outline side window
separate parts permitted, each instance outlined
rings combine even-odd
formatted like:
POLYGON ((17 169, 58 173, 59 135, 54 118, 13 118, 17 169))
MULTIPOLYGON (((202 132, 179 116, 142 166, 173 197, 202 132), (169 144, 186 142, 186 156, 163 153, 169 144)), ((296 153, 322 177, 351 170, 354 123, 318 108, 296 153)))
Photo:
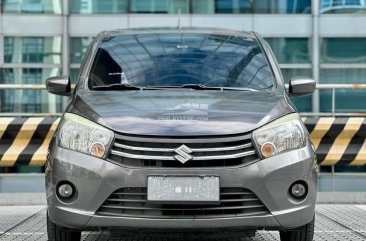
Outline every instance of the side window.
POLYGON ((90 80, 91 81, 93 86, 99 86, 115 84, 121 83, 121 79, 122 69, 120 66, 114 59, 110 54, 109 52, 104 49, 100 48, 97 53, 89 76, 90 80))

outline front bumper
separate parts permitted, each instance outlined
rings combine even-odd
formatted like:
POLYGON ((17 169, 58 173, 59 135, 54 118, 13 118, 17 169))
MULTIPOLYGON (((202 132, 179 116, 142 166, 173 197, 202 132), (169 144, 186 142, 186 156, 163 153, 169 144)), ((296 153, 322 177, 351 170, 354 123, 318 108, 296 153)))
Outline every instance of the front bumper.
POLYGON ((51 148, 51 153, 46 172, 46 185, 48 209, 48 213, 51 221, 62 226, 80 229, 107 228, 117 229, 122 228, 216 228, 245 227, 273 229, 284 229, 302 226, 312 220, 314 213, 316 197, 316 187, 317 173, 314 155, 309 142, 306 147, 253 163, 247 166, 237 167, 196 169, 192 168, 168 169, 150 168, 128 168, 103 160, 55 146, 51 148), (125 187, 147 187, 147 175, 160 175, 172 175, 184 174, 195 175, 220 175, 221 187, 242 187, 252 190, 269 210, 271 214, 252 216, 237 216, 221 218, 177 219, 171 218, 167 219, 101 216, 95 214, 104 201, 116 190, 125 187), (55 192, 57 184, 61 181, 68 181, 74 184, 77 189, 77 195, 70 203, 66 203, 58 198, 55 192), (295 201, 289 197, 288 190, 292 183, 299 180, 304 180, 308 185, 308 197, 300 203, 295 201))

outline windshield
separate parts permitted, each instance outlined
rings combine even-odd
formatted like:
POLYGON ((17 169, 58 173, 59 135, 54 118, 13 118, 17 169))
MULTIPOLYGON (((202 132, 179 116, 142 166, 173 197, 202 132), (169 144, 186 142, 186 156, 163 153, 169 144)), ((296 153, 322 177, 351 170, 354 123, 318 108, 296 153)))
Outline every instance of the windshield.
POLYGON ((274 82, 271 70, 265 57, 256 39, 251 36, 235 36, 206 34, 176 33, 154 34, 145 34, 127 35, 108 37, 103 40, 96 54, 89 77, 89 87, 96 90, 101 88, 96 87, 120 84, 141 87, 161 87, 191 85, 199 85, 207 87, 236 88, 263 90, 268 90, 272 89, 274 82))

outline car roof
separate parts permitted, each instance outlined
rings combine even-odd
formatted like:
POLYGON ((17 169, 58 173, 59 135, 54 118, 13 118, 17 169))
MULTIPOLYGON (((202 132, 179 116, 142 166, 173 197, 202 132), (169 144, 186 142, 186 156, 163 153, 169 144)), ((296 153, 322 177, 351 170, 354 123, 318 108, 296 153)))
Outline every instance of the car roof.
POLYGON ((156 27, 152 28, 141 28, 121 29, 105 31, 101 32, 102 38, 106 37, 117 36, 127 35, 146 34, 174 34, 178 33, 187 34, 202 34, 223 35, 238 36, 256 38, 254 32, 235 30, 220 28, 210 28, 188 27, 177 28, 169 27, 156 27))

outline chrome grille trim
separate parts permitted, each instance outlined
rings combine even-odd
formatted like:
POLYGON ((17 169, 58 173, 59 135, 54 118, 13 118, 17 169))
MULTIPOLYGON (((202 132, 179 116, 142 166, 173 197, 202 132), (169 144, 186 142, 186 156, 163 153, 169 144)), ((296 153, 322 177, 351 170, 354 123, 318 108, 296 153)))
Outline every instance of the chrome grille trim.
MULTIPOLYGON (((228 147, 216 148, 189 148, 194 152, 210 152, 229 151, 238 150, 250 147, 252 146, 252 143, 248 143, 248 144, 241 145, 228 147)), ((142 151, 161 152, 174 152, 175 149, 171 148, 155 148, 139 147, 131 146, 118 143, 114 143, 114 146, 130 150, 142 151)))
MULTIPOLYGON (((175 159, 174 157, 166 156, 160 156, 142 155, 138 155, 112 150, 111 153, 115 155, 134 159, 151 160, 159 160, 174 161, 175 159)), ((212 160, 227 159, 238 158, 252 155, 256 154, 254 150, 250 151, 249 151, 241 153, 229 155, 209 156, 207 156, 193 157, 192 160, 212 160)))
POLYGON ((193 136, 189 139, 185 137, 167 137, 163 138, 158 136, 129 136, 116 134, 112 147, 109 153, 108 159, 121 164, 127 167, 171 168, 206 168, 223 167, 242 166, 253 162, 259 160, 259 156, 257 154, 251 139, 251 134, 226 135, 209 137, 205 136, 193 136), (186 161, 179 160, 186 151, 190 159, 186 161), (186 147, 183 154, 181 149, 182 145, 186 147))

